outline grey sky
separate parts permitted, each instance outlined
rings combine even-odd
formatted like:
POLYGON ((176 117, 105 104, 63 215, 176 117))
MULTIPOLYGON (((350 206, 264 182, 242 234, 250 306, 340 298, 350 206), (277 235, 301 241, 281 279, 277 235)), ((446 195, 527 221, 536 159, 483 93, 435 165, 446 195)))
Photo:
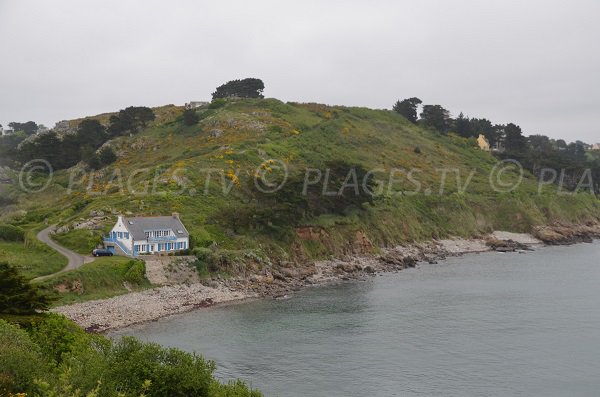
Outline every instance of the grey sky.
POLYGON ((131 105, 158 105, 208 99, 216 86, 232 78, 257 77, 264 79, 266 96, 294 101, 390 108, 395 100, 418 95, 426 104, 441 104, 456 115, 461 111, 471 116, 486 117, 497 123, 516 122, 527 134, 542 133, 555 137, 600 143, 600 50, 600 0, 546 1, 443 1, 165 1, 0 0, 0 123, 32 120, 52 126, 55 121, 113 111, 131 105))

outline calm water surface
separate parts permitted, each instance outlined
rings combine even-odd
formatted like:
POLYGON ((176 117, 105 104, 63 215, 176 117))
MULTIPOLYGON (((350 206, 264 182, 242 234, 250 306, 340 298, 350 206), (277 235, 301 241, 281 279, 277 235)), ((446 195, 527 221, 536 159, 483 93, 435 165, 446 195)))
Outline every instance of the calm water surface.
POLYGON ((453 258, 436 265, 425 265, 395 274, 376 277, 368 281, 309 289, 285 301, 270 300, 196 311, 120 331, 114 335, 130 334, 145 340, 200 353, 218 363, 217 376, 222 379, 242 378, 270 396, 600 396, 600 243, 564 247, 544 248, 529 254, 508 254, 490 253, 453 258))

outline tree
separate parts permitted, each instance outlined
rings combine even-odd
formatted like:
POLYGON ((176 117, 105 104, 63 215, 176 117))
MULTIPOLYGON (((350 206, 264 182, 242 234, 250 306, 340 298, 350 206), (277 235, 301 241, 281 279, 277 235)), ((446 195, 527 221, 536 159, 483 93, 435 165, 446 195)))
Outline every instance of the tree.
POLYGON ((442 133, 447 133, 449 129, 451 120, 449 111, 439 105, 424 105, 423 109, 420 115, 423 125, 433 128, 442 133))
POLYGON ((42 159, 48 161, 54 169, 60 168, 60 166, 64 161, 61 149, 62 145, 62 141, 55 132, 51 130, 49 132, 28 138, 19 145, 17 157, 24 162, 34 159, 42 159))
POLYGON ((108 138, 105 127, 97 120, 93 119, 85 119, 78 125, 77 130, 77 135, 79 142, 83 145, 87 145, 92 147, 97 148, 104 144, 108 138))
POLYGON ((527 138, 529 149, 531 152, 546 155, 550 154, 555 150, 549 137, 542 135, 532 135, 527 138))
POLYGON ((155 120, 155 115, 151 108, 145 107, 135 107, 131 106, 119 111, 118 115, 112 115, 109 120, 108 132, 110 136, 119 136, 128 133, 136 133, 139 128, 145 128, 149 122, 155 120))
POLYGON ((242 80, 232 80, 216 88, 216 91, 212 95, 212 99, 223 98, 230 98, 234 97, 243 98, 263 98, 262 93, 265 87, 261 79, 253 78, 247 78, 242 80))
POLYGON ((525 151, 527 148, 527 141, 523 134, 521 129, 519 126, 512 123, 508 123, 504 128, 504 140, 506 151, 510 153, 521 152, 525 151))
POLYGON ((195 125, 199 122, 199 118, 195 110, 193 109, 186 109, 183 114, 183 121, 186 126, 191 126, 195 125))
POLYGON ((17 268, 6 263, 0 263, 0 314, 12 314, 23 315, 34 314, 39 311, 46 311, 53 300, 50 296, 42 292, 40 288, 29 283, 19 272, 17 268))
POLYGON ((396 102, 393 107, 393 111, 397 112, 403 116, 408 120, 414 123, 418 122, 417 121, 417 107, 423 102, 419 98, 414 97, 406 99, 396 102))
POLYGON ((90 146, 86 146, 81 150, 82 159, 91 169, 96 170, 102 168, 102 164, 95 150, 91 147, 90 146))
POLYGON ((556 149, 560 151, 565 150, 566 150, 568 145, 564 139, 558 139, 557 141, 556 139, 555 145, 556 149))
POLYGON ((104 166, 111 164, 117 160, 117 157, 111 147, 107 146, 104 146, 98 153, 98 158, 101 164, 104 166))
POLYGON ((463 137, 468 138, 474 136, 475 132, 472 128, 471 122, 469 118, 464 116, 465 115, 461 112, 458 117, 454 121, 454 132, 463 137))
POLYGON ((33 135, 37 132, 38 128, 38 126, 35 122, 31 121, 29 121, 24 123, 14 122, 10 122, 9 125, 15 132, 19 131, 23 131, 27 135, 33 135))
POLYGON ((573 161, 577 163, 584 163, 586 160, 586 155, 585 144, 580 141, 575 141, 577 142, 571 143, 567 146, 566 153, 569 158, 573 161))

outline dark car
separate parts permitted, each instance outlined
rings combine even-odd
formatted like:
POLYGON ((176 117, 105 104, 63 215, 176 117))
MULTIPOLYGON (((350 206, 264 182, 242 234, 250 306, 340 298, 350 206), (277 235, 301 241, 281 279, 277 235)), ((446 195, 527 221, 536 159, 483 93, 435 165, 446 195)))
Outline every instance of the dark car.
POLYGON ((115 255, 110 251, 106 249, 95 249, 92 251, 92 255, 95 257, 106 256, 111 256, 115 255))

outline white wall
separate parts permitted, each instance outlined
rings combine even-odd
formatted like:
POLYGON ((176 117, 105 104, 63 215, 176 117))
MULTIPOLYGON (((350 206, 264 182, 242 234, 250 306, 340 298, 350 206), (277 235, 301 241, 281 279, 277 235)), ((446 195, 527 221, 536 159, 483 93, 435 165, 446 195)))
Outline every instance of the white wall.
MULTIPOLYGON (((117 222, 111 231, 111 238, 112 236, 112 232, 116 232, 129 233, 127 229, 124 224, 123 218, 120 215, 117 222)), ((133 238, 130 233, 128 239, 122 238, 123 239, 118 239, 125 247, 131 251, 133 250, 133 238)))

